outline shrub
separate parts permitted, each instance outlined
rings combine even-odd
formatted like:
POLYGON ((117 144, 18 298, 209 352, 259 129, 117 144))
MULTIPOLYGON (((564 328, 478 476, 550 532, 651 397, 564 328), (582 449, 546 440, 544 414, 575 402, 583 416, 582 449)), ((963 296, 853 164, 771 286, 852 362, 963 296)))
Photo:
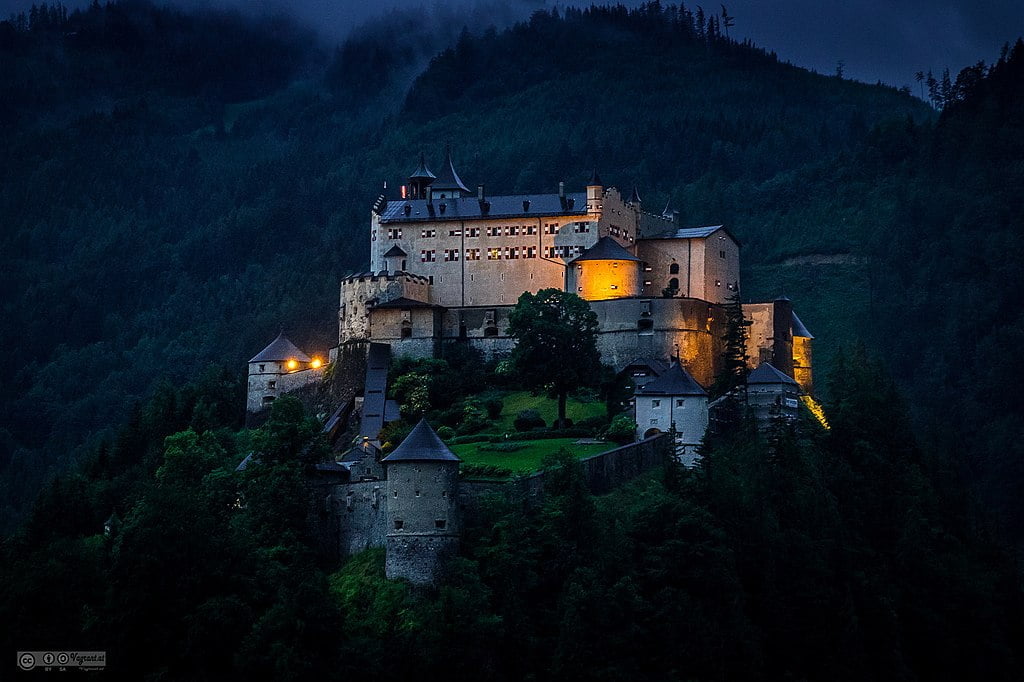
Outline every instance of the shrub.
POLYGON ((438 428, 436 432, 439 437, 442 440, 446 442, 451 440, 455 438, 455 430, 449 426, 442 425, 438 428))
POLYGON ((494 421, 500 417, 503 407, 503 401, 497 398, 490 398, 483 401, 483 405, 488 417, 494 421))
POLYGON ((463 477, 507 477, 512 475, 512 470, 499 466, 487 464, 462 464, 460 467, 460 475, 463 477))
POLYGON ((492 443, 477 448, 481 451, 504 453, 516 452, 527 447, 524 443, 512 441, 502 441, 504 442, 492 443))
POLYGON ((538 411, 534 409, 526 409, 519 412, 513 422, 514 428, 518 431, 529 431, 536 428, 542 428, 546 427, 546 423, 540 415, 538 411))
POLYGON ((618 415, 613 419, 606 432, 605 436, 607 439, 620 444, 626 444, 634 441, 637 425, 628 415, 618 415))
POLYGON ((585 430, 592 434, 596 434, 604 430, 608 425, 608 418, 604 415, 596 415, 582 420, 577 424, 575 428, 585 430))
POLYGON ((467 401, 463 407, 463 414, 462 419, 457 428, 457 434, 462 435, 477 433, 491 426, 491 422, 486 418, 485 414, 481 408, 477 403, 467 401))

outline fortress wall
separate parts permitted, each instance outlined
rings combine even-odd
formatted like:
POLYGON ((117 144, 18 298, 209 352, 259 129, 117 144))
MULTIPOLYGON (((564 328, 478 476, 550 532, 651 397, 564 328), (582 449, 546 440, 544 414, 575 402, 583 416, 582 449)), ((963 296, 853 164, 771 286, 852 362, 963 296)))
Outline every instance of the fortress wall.
POLYGON ((333 492, 338 523, 337 545, 341 556, 349 556, 371 547, 385 547, 386 525, 386 481, 376 481, 354 482, 336 486, 333 492))
POLYGON ((339 344, 349 340, 370 338, 370 321, 369 310, 370 304, 384 303, 402 297, 426 302, 430 301, 431 289, 428 278, 403 273, 397 273, 375 275, 353 276, 343 279, 340 285, 339 312, 339 344))
MULTIPOLYGON (((665 433, 634 443, 625 445, 581 460, 583 475, 591 492, 595 494, 605 494, 643 473, 662 466, 672 453, 671 435, 665 433)), ((459 501, 467 524, 477 517, 483 500, 492 495, 505 495, 517 500, 530 507, 536 507, 543 502, 545 472, 539 472, 512 482, 472 481, 460 481, 459 501)))
POLYGON ((598 347, 604 363, 620 368, 639 357, 669 359, 678 355, 682 363, 698 382, 707 387, 713 381, 720 333, 716 316, 720 316, 715 307, 696 299, 674 298, 652 298, 597 301, 591 303, 591 308, 599 317, 598 347), (646 329, 639 327, 640 320, 650 320, 651 327, 646 329))

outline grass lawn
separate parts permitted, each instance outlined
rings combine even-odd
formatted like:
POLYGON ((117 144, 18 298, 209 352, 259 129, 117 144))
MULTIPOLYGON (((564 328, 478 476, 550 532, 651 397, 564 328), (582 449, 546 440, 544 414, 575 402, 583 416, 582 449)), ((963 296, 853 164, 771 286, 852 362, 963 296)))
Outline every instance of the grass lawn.
MULTIPOLYGON (((527 409, 534 409, 538 411, 549 428, 557 418, 557 400, 542 395, 532 395, 527 391, 510 392, 500 397, 503 402, 503 409, 499 419, 495 421, 496 426, 493 430, 497 432, 514 432, 513 422, 520 411, 527 409)), ((603 401, 597 400, 590 402, 581 402, 571 397, 567 401, 566 416, 575 423, 585 418, 604 415, 607 409, 603 401)))
POLYGON ((597 454, 616 447, 616 443, 605 443, 576 445, 577 437, 526 441, 514 441, 523 444, 525 448, 510 452, 495 452, 482 449, 493 445, 489 443, 470 443, 450 446, 451 450, 467 464, 482 464, 498 466, 518 472, 531 472, 538 469, 545 456, 556 452, 562 448, 566 448, 579 458, 597 454))

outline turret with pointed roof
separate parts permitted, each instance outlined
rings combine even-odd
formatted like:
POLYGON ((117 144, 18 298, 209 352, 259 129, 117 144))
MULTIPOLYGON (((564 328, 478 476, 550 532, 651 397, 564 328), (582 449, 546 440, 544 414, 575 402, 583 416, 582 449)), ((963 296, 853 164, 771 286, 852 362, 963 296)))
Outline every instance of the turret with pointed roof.
POLYGON ((249 361, 250 363, 283 362, 290 360, 294 360, 300 363, 307 363, 311 362, 311 358, 302 351, 289 340, 282 331, 271 343, 249 361))
POLYGON ((425 163, 425 156, 421 150, 419 161, 419 166, 409 175, 410 193, 409 199, 420 199, 425 197, 427 187, 435 181, 436 177, 427 167, 425 163))
POLYGON ((430 185, 433 194, 435 198, 457 198, 469 194, 470 191, 463 182, 454 168, 451 152, 451 145, 446 145, 445 159, 439 174, 436 178, 430 185))
POLYGON ((390 579, 402 578, 419 585, 432 584, 439 573, 441 564, 458 551, 458 535, 461 527, 457 504, 459 460, 449 449, 425 420, 421 420, 398 447, 381 461, 386 468, 387 481, 386 500, 387 507, 386 576, 390 579))

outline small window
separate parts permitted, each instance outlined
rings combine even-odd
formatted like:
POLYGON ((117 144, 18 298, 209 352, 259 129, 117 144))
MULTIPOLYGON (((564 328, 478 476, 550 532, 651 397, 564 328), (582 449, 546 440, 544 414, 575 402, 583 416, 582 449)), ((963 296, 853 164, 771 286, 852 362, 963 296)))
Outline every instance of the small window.
POLYGON ((643 332, 649 332, 653 330, 654 323, 651 318, 640 318, 637 323, 637 327, 638 331, 643 332))
POLYGON ((716 286, 719 287, 721 286, 721 282, 720 280, 716 280, 715 283, 716 286))
POLYGON ((495 326, 489 326, 484 329, 484 337, 496 337, 498 334, 498 328, 495 326))
POLYGON ((398 498, 398 494, 399 494, 397 489, 396 488, 393 492, 393 494, 394 498, 398 498))
POLYGON ((276 387, 276 381, 274 380, 270 380, 272 381, 268 381, 267 388, 270 389, 275 389, 276 387))
POLYGON ((679 274, 679 264, 677 263, 672 263, 670 266, 669 273, 672 274, 679 274))
POLYGON ((652 401, 652 408, 656 408, 660 407, 661 401, 657 399, 653 400, 652 401))
POLYGON ((418 490, 415 491, 415 496, 418 497, 420 497, 420 491, 418 490))
POLYGON ((674 290, 679 290, 679 282, 678 278, 670 278, 668 288, 674 290))
POLYGON ((402 529, 404 525, 404 521, 400 519, 395 519, 394 522, 394 527, 397 531, 402 529))
POLYGON ((272 403, 275 399, 275 396, 264 396, 263 399, 263 403, 264 405, 272 403))
POLYGON ((683 408, 685 403, 684 399, 677 399, 676 402, 676 407, 683 408))
POLYGON ((412 330, 411 326, 403 326, 401 330, 401 338, 412 338, 412 330))
POLYGON ((260 372, 264 372, 265 370, 265 366, 264 364, 260 364, 259 366, 259 370, 260 372))
POLYGON ((446 520, 442 519, 436 519, 435 522, 435 527, 438 529, 445 529, 446 527, 446 520))
POLYGON ((726 257, 726 253, 724 250, 720 250, 719 252, 720 258, 725 259, 726 257))

